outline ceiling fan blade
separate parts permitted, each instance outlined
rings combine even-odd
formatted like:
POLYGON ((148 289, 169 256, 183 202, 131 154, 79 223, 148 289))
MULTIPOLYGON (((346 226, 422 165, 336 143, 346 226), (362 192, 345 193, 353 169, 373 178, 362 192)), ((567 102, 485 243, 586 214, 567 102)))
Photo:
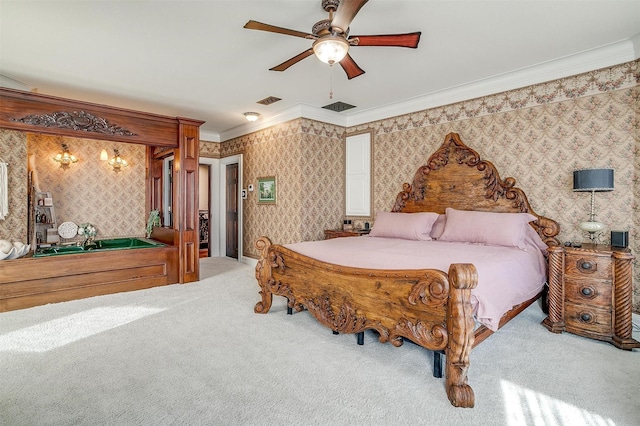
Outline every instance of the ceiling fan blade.
POLYGON ((251 20, 245 24, 243 28, 247 29, 258 30, 277 33, 299 37, 304 38, 315 38, 312 34, 271 25, 251 20))
POLYGON ((331 25, 332 29, 337 32, 346 33, 347 30, 352 21, 361 8, 366 4, 368 0, 341 0, 337 10, 332 20, 331 25))
POLYGON ((313 55, 313 50, 311 48, 307 50, 282 63, 270 69, 272 71, 284 71, 293 65, 309 56, 313 55))
POLYGON ((358 43, 354 43, 353 46, 385 46, 396 47, 417 48, 420 40, 421 32, 416 32, 412 33, 400 34, 376 35, 352 36, 348 40, 360 39, 358 43))
POLYGON ((360 68, 348 53, 340 62, 340 64, 346 73, 349 80, 353 78, 358 77, 366 72, 360 68))

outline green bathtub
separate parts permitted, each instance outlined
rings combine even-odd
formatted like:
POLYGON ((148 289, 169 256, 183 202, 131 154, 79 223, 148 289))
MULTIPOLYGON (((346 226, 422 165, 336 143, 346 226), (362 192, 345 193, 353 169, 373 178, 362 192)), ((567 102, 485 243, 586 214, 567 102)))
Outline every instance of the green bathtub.
POLYGON ((73 254, 117 250, 147 248, 162 247, 167 245, 165 244, 145 238, 116 238, 112 239, 97 240, 92 244, 85 247, 73 245, 45 247, 36 249, 33 255, 34 257, 55 256, 69 254, 73 254))

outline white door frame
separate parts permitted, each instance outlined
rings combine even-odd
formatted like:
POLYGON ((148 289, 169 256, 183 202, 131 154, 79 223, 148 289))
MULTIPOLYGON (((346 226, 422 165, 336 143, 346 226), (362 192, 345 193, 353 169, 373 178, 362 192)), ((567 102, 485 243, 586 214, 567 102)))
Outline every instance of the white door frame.
POLYGON ((238 217, 238 262, 244 262, 243 251, 243 202, 242 198, 243 178, 242 172, 243 168, 243 155, 240 154, 223 158, 219 160, 219 181, 217 198, 212 198, 212 200, 219 200, 218 218, 219 224, 219 252, 218 256, 222 257, 226 257, 226 205, 225 201, 226 183, 226 166, 232 164, 238 164, 238 191, 237 195, 238 217))
MULTIPOLYGON (((210 230, 213 232, 218 232, 220 225, 220 211, 215 204, 220 202, 220 187, 218 183, 220 172, 220 159, 200 157, 199 162, 200 164, 209 165, 210 167, 209 179, 210 179, 209 185, 210 191, 209 197, 211 208, 209 220, 210 222, 210 230)), ((220 257, 219 238, 210 238, 210 257, 220 257)))

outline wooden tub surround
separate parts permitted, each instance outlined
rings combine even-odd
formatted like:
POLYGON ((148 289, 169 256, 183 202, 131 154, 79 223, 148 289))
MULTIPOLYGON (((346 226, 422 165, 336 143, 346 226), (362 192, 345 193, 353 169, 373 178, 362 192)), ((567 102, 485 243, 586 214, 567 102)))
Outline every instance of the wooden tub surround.
POLYGON ((160 247, 74 254, 68 254, 50 257, 28 257, 0 262, 0 312, 27 308, 35 306, 119 292, 136 290, 169 284, 178 283, 178 247, 174 246, 160 247))
MULTIPOLYGON (((472 291, 479 281, 475 265, 466 263, 453 263, 446 272, 434 269, 394 270, 356 268, 328 263, 302 255, 282 245, 274 244, 265 236, 255 242, 260 255, 256 268, 256 276, 260 289, 261 300, 255 305, 254 312, 265 314, 271 309, 273 295, 287 297, 289 309, 307 310, 321 323, 335 332, 358 334, 369 328, 379 332, 379 341, 401 346, 405 338, 437 354, 445 353, 445 388, 451 404, 457 407, 474 407, 474 393, 467 381, 471 349, 494 332, 482 324, 474 331, 475 321, 470 300, 472 291)), ((557 222, 534 213, 524 192, 515 186, 514 178, 501 179, 493 164, 480 159, 478 153, 464 145, 457 134, 449 133, 441 146, 416 173, 411 184, 405 183, 393 206, 394 212, 434 212, 442 214, 447 207, 463 210, 475 210, 508 213, 528 213, 538 218, 530 224, 548 246, 556 246, 559 227, 557 222)), ((508 311, 499 322, 501 327, 536 300, 540 294, 508 311)), ((438 375, 438 354, 434 374, 438 375)))
MULTIPOLYGON (((162 163, 167 156, 174 156, 174 169, 172 190, 173 210, 173 223, 168 227, 155 229, 152 238, 165 243, 167 247, 84 254, 71 254, 46 258, 26 257, 0 262, 0 311, 16 309, 59 301, 175 283, 186 283, 199 280, 198 231, 199 218, 197 208, 198 193, 199 127, 205 122, 186 118, 171 117, 72 100, 0 87, 0 128, 23 132, 141 144, 146 146, 145 215, 155 209, 163 211, 163 188, 162 163)), ((36 247, 33 213, 24 236, 36 247)), ((23 178, 28 195, 33 193, 28 175, 23 178)), ((33 196, 29 198, 29 211, 33 212, 33 196)))

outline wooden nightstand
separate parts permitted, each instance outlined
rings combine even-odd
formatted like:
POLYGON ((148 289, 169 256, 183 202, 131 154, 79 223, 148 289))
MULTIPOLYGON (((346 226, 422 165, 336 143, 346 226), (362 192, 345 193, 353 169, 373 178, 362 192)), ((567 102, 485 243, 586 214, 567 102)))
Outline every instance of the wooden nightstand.
POLYGON ((370 229, 366 230, 365 229, 359 230, 343 231, 345 230, 336 229, 334 230, 324 230, 325 239, 337 238, 342 237, 349 237, 367 235, 370 231, 370 229))
POLYGON ((629 249, 616 248, 606 245, 583 244, 581 248, 571 247, 549 247, 549 313, 542 323, 546 328, 555 333, 566 331, 582 336, 609 342, 622 349, 629 350, 640 347, 640 343, 632 338, 632 262, 634 258, 629 249))

